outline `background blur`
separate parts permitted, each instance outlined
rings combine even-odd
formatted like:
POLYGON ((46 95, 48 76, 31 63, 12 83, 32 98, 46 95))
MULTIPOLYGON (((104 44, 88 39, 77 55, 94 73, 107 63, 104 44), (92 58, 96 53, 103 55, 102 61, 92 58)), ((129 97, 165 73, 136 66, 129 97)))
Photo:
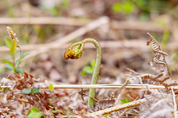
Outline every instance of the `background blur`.
MULTIPOLYGON (((36 77, 46 78, 52 82, 78 84, 81 79, 83 84, 90 83, 91 75, 93 71, 94 60, 96 55, 96 52, 93 45, 86 44, 82 57, 77 60, 71 60, 65 61, 63 57, 65 50, 71 43, 87 38, 94 38, 101 43, 102 51, 102 66, 100 72, 100 78, 99 83, 121 83, 125 78, 124 74, 128 73, 127 68, 131 68, 138 72, 147 73, 156 73, 147 63, 153 56, 150 46, 146 46, 146 41, 150 39, 149 35, 147 35, 147 32, 151 33, 157 40, 161 46, 162 50, 169 54, 167 60, 174 79, 176 80, 178 73, 178 54, 177 56, 178 48, 178 0, 0 0, 0 59, 10 59, 8 50, 5 46, 5 39, 8 35, 5 27, 10 26, 17 35, 18 39, 19 39, 22 52, 31 52, 31 54, 24 59, 20 66, 27 72, 32 74, 36 77), (90 24, 91 29, 86 26, 90 24)), ((4 64, 0 63, 0 77, 6 77, 9 73, 4 64)))

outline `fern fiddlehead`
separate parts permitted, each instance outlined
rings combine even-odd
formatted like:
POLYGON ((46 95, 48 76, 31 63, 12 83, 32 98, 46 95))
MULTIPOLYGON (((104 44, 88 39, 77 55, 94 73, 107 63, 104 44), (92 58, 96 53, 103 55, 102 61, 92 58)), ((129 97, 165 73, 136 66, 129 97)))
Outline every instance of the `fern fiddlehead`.
MULTIPOLYGON (((97 82, 98 77, 101 63, 101 48, 98 42, 94 39, 90 38, 87 38, 83 40, 75 43, 71 44, 67 50, 65 51, 64 58, 65 60, 72 59, 77 59, 81 57, 84 45, 84 43, 89 42, 93 43, 95 46, 97 50, 97 54, 95 66, 94 71, 92 77, 91 85, 92 84, 96 84, 97 82), (77 46, 79 47, 76 47, 77 46), (75 47, 77 48, 74 48, 75 47)), ((95 102, 93 98, 95 98, 95 88, 91 88, 89 94, 90 98, 89 96, 88 105, 91 106, 89 107, 94 106, 95 102)))

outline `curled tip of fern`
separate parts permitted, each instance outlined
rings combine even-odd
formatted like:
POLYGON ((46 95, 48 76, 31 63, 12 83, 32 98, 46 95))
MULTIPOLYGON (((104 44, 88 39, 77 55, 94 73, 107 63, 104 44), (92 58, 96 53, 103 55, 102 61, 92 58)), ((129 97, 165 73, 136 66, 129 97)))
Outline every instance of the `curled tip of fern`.
POLYGON ((77 48, 73 49, 69 48, 65 51, 64 58, 65 60, 72 59, 77 59, 81 57, 82 53, 83 52, 79 49, 77 48))

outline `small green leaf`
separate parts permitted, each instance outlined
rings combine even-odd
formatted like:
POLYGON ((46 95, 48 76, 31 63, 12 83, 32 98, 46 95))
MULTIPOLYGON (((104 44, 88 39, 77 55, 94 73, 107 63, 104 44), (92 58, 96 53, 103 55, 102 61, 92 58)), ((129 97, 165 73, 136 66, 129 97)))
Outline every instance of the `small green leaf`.
POLYGON ((16 47, 17 47, 17 43, 15 39, 14 41, 13 39, 12 44, 10 48, 10 55, 14 57, 15 57, 15 56, 17 52, 16 47))
POLYGON ((30 94, 31 93, 31 89, 24 89, 21 91, 25 94, 30 94))
POLYGON ((12 66, 13 66, 13 63, 11 61, 5 60, 1 60, 2 63, 8 64, 12 66))
POLYGON ((66 110, 67 112, 66 111, 67 118, 70 118, 69 108, 66 108, 66 110))
POLYGON ((12 44, 12 40, 8 38, 5 39, 6 47, 8 47, 10 49, 12 44))
POLYGON ((5 67, 11 70, 15 69, 14 68, 12 65, 6 64, 5 67))
POLYGON ((125 99, 121 99, 119 100, 123 103, 121 104, 129 103, 130 102, 128 98, 126 97, 125 99))
POLYGON ((15 66, 17 67, 22 59, 28 55, 30 53, 28 52, 25 53, 24 52, 16 62, 15 66))
POLYGON ((27 113, 27 118, 41 118, 41 112, 38 108, 34 107, 29 111, 28 115, 27 113))
POLYGON ((53 85, 51 84, 50 83, 49 88, 52 92, 54 89, 53 85))
POLYGON ((125 101, 127 103, 129 103, 130 102, 128 98, 126 96, 125 101))
POLYGON ((6 63, 5 67, 11 70, 15 69, 14 68, 14 66, 12 62, 7 60, 1 60, 1 62, 6 63))
POLYGON ((82 75, 86 75, 87 73, 86 72, 82 70, 81 73, 82 75))
POLYGON ((126 13, 131 13, 134 9, 134 8, 133 4, 129 2, 125 2, 124 6, 123 4, 123 8, 125 12, 126 13))
POLYGON ((36 88, 32 89, 32 91, 33 95, 34 93, 38 93, 39 92, 39 88, 36 88))
POLYGON ((120 3, 115 3, 112 7, 113 12, 116 13, 120 12, 122 9, 122 4, 120 3))
POLYGON ((104 118, 108 118, 107 117, 109 114, 110 113, 106 114, 105 114, 104 118))
POLYGON ((17 66, 16 70, 18 74, 19 73, 23 74, 24 73, 23 69, 19 67, 19 69, 17 66))
POLYGON ((3 90, 4 94, 6 92, 8 88, 6 86, 3 90))
POLYGON ((92 67, 95 67, 95 62, 97 61, 93 60, 92 60, 90 64, 92 67))
POLYGON ((121 104, 125 104, 126 103, 124 99, 120 99, 120 101, 123 103, 121 104))
POLYGON ((93 73, 93 68, 90 66, 85 66, 82 71, 86 72, 88 74, 92 75, 93 73))
POLYGON ((0 90, 2 90, 2 87, 0 85, 0 90))

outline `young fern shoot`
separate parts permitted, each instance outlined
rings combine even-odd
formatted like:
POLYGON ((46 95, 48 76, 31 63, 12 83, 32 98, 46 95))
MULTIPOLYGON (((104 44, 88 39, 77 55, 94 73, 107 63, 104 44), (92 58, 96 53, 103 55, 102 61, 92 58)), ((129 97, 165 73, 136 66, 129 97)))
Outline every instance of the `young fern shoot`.
MULTIPOLYGON (((93 72, 91 84, 96 84, 97 82, 98 77, 100 68, 101 66, 101 48, 98 42, 94 39, 90 38, 87 38, 83 40, 78 42, 74 43, 71 45, 69 47, 65 52, 64 57, 65 60, 72 59, 77 59, 81 57, 84 45, 84 43, 89 42, 93 43, 95 46, 97 50, 97 54, 95 66, 94 72, 93 72), (79 47, 76 47, 77 46, 79 47)), ((90 107, 93 106, 94 106, 95 102, 93 98, 95 98, 95 89, 93 88, 91 88, 89 93, 89 97, 88 104, 90 107)))

